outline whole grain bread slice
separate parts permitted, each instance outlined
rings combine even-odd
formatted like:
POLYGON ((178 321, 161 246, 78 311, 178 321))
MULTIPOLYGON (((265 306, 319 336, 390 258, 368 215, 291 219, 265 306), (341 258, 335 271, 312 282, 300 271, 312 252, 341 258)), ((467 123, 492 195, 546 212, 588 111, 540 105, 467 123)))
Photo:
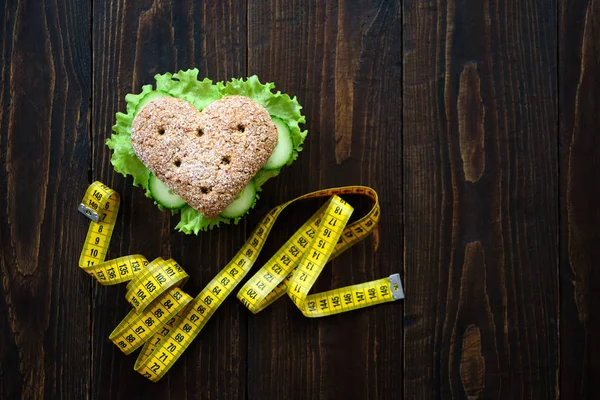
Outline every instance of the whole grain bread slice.
POLYGON ((135 153, 145 166, 175 193, 208 218, 215 218, 227 207, 265 164, 276 146, 278 136, 276 127, 265 108, 251 99, 243 96, 227 96, 210 104, 201 112, 191 104, 183 100, 171 97, 158 98, 150 102, 139 111, 133 121, 131 139, 135 153))

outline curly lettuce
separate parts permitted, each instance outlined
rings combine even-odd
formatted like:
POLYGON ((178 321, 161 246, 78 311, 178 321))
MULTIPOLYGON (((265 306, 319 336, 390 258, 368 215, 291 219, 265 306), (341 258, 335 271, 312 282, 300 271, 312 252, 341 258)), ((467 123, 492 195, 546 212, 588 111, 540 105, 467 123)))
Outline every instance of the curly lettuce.
MULTIPOLYGON (((307 134, 307 130, 301 130, 299 124, 305 123, 305 118, 301 113, 302 108, 295 97, 272 91, 275 87, 274 83, 261 83, 256 75, 251 76, 246 79, 235 79, 225 82, 213 82, 209 79, 198 80, 198 69, 191 69, 173 74, 169 73, 155 75, 156 87, 143 85, 140 94, 126 94, 126 112, 117 112, 112 136, 105 142, 112 151, 111 163, 115 171, 125 176, 132 176, 134 186, 143 188, 149 198, 148 183, 151 172, 136 156, 131 141, 131 128, 134 118, 144 105, 153 99, 164 96, 176 97, 187 101, 201 111, 212 102, 229 95, 240 95, 248 97, 265 107, 271 116, 281 119, 289 126, 293 143, 293 156, 286 165, 290 165, 297 158, 307 134)), ((179 214, 180 220, 175 229, 186 234, 197 234, 217 227, 222 223, 228 224, 232 223, 237 224, 242 218, 227 218, 220 216, 213 219, 208 218, 187 204, 181 210, 172 210, 172 214, 179 214)), ((258 171, 254 178, 257 194, 252 209, 258 199, 258 193, 268 180, 279 175, 280 170, 263 170, 258 171)), ((164 209, 155 202, 159 209, 164 209)))

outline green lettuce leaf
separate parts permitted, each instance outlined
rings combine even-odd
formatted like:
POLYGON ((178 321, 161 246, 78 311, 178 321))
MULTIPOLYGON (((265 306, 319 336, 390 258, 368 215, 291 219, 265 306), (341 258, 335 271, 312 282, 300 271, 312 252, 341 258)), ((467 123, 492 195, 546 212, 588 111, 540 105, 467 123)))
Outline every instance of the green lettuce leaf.
POLYGON ((261 170, 255 175, 254 179, 255 185, 257 192, 261 190, 262 186, 270 179, 274 177, 278 176, 281 170, 263 170, 265 169, 261 170))
MULTIPOLYGON (((190 234, 193 233, 197 235, 201 230, 214 229, 212 228, 217 227, 222 223, 231 223, 231 220, 219 216, 214 219, 209 219, 196 210, 189 206, 186 206, 181 209, 180 222, 176 225, 175 229, 186 234, 190 234)), ((239 218, 235 223, 239 222, 239 218)))
POLYGON ((206 78, 201 81, 197 81, 198 69, 191 69, 193 70, 181 71, 175 74, 167 73, 155 76, 157 89, 158 91, 165 92, 175 97, 188 101, 201 111, 209 104, 223 97, 218 88, 210 79, 206 78))
POLYGON ((113 155, 111 159, 111 162, 115 170, 125 176, 130 175, 133 177, 133 182, 134 186, 141 186, 147 190, 148 182, 150 176, 150 172, 135 154, 131 143, 130 136, 122 135, 112 135, 111 138, 107 142, 108 147, 113 150, 113 155))
MULTIPOLYGON (((302 108, 296 99, 280 92, 271 92, 276 86, 272 83, 262 84, 255 75, 245 79, 233 79, 225 83, 221 82, 214 83, 209 79, 198 80, 198 69, 191 69, 173 74, 169 73, 155 75, 156 89, 151 85, 144 85, 140 94, 126 94, 126 113, 118 112, 111 137, 105 144, 113 151, 111 162, 116 172, 125 176, 132 175, 134 186, 142 186, 149 198, 148 183, 150 172, 136 156, 131 143, 131 126, 137 112, 149 101, 162 96, 172 96, 188 101, 200 110, 216 100, 229 95, 241 95, 249 97, 266 108, 272 116, 278 117, 289 126, 294 146, 294 155, 288 164, 295 160, 308 132, 300 130, 299 123, 305 123, 305 119, 300 112, 302 108)), ((187 206, 180 210, 172 210, 173 215, 180 213, 180 220, 175 229, 186 234, 194 234, 218 227, 221 223, 236 224, 240 221, 240 217, 232 219, 221 217, 210 219, 191 207, 187 206)), ((280 170, 260 170, 254 178, 257 191, 270 179, 279 175, 280 170)), ((257 193, 252 209, 259 197, 257 193)), ((164 209, 155 202, 159 209, 164 209)))

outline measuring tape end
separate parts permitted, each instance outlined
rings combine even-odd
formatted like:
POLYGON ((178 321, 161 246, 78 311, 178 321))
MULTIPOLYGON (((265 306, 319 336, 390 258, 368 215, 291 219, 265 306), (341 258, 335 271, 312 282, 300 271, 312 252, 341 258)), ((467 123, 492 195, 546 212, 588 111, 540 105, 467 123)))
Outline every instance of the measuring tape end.
POLYGON ((98 213, 81 202, 78 207, 78 211, 96 223, 99 222, 99 217, 98 213))
POLYGON ((389 276, 390 287, 392 294, 393 299, 395 300, 399 300, 404 299, 404 293, 399 273, 397 273, 389 276))

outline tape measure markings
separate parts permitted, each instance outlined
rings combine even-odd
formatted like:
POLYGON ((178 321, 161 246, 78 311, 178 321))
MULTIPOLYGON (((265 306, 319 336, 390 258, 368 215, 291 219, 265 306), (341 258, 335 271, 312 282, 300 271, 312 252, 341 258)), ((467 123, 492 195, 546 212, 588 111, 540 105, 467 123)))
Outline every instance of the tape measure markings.
POLYGON ((166 291, 174 286, 181 286, 185 284, 189 278, 188 274, 172 259, 166 260, 160 259, 160 261, 150 263, 143 272, 130 281, 127 288, 126 298, 135 309, 139 313, 143 311, 166 291))
POLYGON ((256 297, 249 301, 239 294, 238 297, 242 302, 251 312, 256 313, 264 308, 285 293, 285 284, 280 287, 284 290, 277 294, 275 299, 269 299, 270 303, 265 303, 269 294, 277 289, 278 286, 289 276, 290 272, 282 266, 278 264, 278 261, 285 261, 284 255, 291 258, 295 261, 302 257, 308 244, 312 240, 310 231, 313 237, 318 226, 317 221, 323 214, 328 204, 323 204, 320 209, 311 216, 285 243, 254 276, 241 288, 240 293, 252 294, 252 290, 256 292, 256 297))
POLYGON ((165 260, 159 257, 150 262, 140 254, 121 257, 105 262, 109 244, 116 221, 120 200, 116 192, 99 182, 94 182, 88 189, 78 210, 92 220, 78 265, 104 286, 128 281, 126 299, 134 307, 108 337, 126 355, 143 346, 133 369, 154 382, 160 380, 200 332, 217 309, 242 281, 255 263, 278 217, 287 206, 303 199, 323 197, 329 198, 242 287, 237 294, 238 299, 253 313, 261 311, 286 293, 306 317, 319 317, 357 309, 403 298, 401 282, 398 273, 386 278, 313 294, 309 293, 325 265, 344 251, 366 237, 378 223, 380 211, 376 191, 366 187, 347 187, 322 190, 304 195, 275 207, 262 219, 230 262, 194 298, 180 289, 190 277, 173 259, 165 260), (348 225, 353 208, 338 196, 344 194, 361 194, 370 198, 374 205, 364 217, 348 225))
POLYGON ((155 335, 161 328, 165 324, 170 320, 175 318, 178 313, 194 299, 191 296, 177 288, 172 288, 171 290, 163 294, 155 303, 151 309, 147 310, 140 314, 135 309, 131 310, 118 326, 114 330, 108 338, 126 354, 129 354, 134 351, 155 335))

